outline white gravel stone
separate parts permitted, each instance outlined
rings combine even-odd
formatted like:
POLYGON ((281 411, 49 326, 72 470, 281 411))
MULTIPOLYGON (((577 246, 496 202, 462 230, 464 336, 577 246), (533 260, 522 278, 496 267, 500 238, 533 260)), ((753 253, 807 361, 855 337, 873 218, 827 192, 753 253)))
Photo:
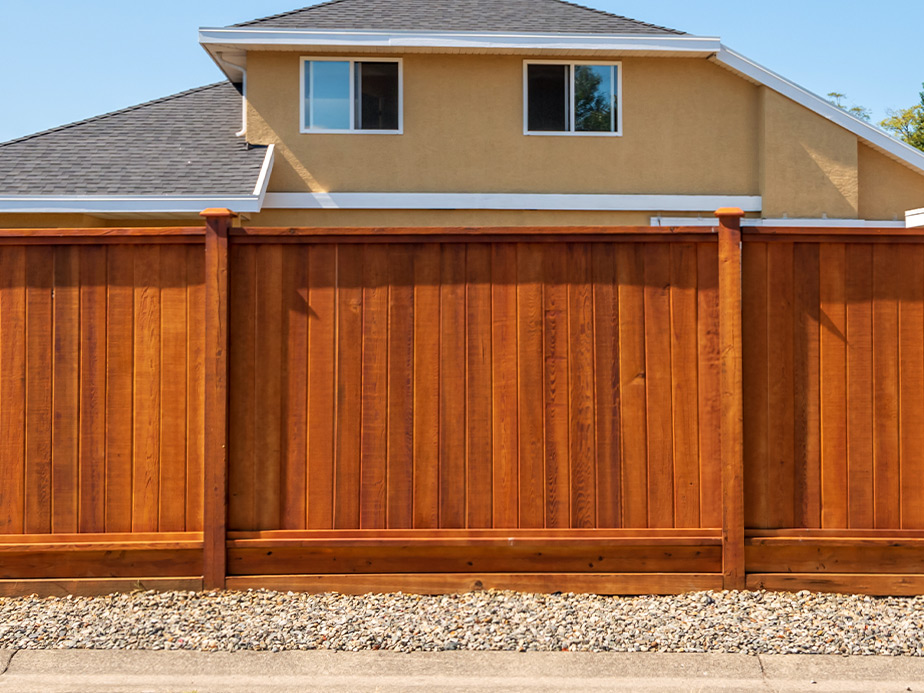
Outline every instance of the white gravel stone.
POLYGON ((225 651, 346 650, 438 651, 449 650, 675 652, 769 654, 924 655, 924 597, 889 598, 801 593, 745 592, 713 592, 661 597, 610 597, 570 594, 549 595, 491 591, 432 597, 396 593, 358 596, 252 592, 146 592, 90 598, 0 598, 0 649, 117 649, 225 651))

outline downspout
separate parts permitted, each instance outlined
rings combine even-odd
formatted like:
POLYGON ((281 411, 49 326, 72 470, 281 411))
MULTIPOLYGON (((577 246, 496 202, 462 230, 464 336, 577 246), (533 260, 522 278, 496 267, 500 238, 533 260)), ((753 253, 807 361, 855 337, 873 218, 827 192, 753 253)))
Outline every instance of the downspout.
POLYGON ((239 70, 243 76, 242 88, 243 86, 242 107, 242 128, 239 132, 235 133, 235 137, 242 137, 246 135, 247 129, 247 71, 245 66, 239 65, 224 59, 221 53, 216 53, 213 58, 223 67, 227 70, 230 69, 239 70))

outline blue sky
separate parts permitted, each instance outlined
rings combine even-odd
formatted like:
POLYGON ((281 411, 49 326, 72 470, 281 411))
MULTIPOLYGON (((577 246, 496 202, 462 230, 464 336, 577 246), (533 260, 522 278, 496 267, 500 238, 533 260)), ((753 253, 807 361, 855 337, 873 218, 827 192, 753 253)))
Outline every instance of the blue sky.
MULTIPOLYGON (((292 9, 311 0, 0 0, 0 90, 0 141, 138 103, 220 79, 222 75, 198 45, 196 31, 199 26, 221 26, 292 9)), ((885 116, 885 109, 910 106, 917 101, 924 75, 924 1, 912 0, 889 12, 867 0, 775 0, 771 3, 724 0, 584 0, 590 6, 701 35, 720 36, 727 45, 818 94, 836 91, 848 93, 849 105, 860 104, 872 109, 876 122, 885 116)))

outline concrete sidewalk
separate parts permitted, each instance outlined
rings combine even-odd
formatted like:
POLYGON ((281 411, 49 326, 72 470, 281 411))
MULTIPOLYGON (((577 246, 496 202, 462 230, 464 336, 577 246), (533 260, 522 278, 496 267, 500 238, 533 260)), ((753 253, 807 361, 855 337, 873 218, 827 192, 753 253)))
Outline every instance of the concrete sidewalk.
POLYGON ((22 693, 98 692, 157 693, 246 693, 268 691, 321 691, 337 693, 351 691, 501 692, 602 691, 810 691, 815 692, 924 691, 924 659, 861 657, 631 654, 543 653, 374 653, 296 652, 273 654, 247 652, 207 654, 190 652, 88 651, 0 651, 0 690, 22 693))

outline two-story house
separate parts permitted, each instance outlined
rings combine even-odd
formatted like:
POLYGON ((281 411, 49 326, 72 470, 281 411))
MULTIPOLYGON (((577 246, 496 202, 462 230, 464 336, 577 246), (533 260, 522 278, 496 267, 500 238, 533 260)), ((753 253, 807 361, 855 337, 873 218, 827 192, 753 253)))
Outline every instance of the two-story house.
POLYGON ((700 37, 557 0, 337 0, 230 27, 200 29, 200 42, 228 80, 0 145, 0 226, 91 226, 118 222, 179 223, 207 207, 228 207, 255 225, 346 226, 573 225, 670 225, 675 217, 707 217, 719 206, 734 206, 770 223, 823 224, 827 221, 904 225, 907 211, 924 207, 924 155, 721 44, 718 38, 700 37))

